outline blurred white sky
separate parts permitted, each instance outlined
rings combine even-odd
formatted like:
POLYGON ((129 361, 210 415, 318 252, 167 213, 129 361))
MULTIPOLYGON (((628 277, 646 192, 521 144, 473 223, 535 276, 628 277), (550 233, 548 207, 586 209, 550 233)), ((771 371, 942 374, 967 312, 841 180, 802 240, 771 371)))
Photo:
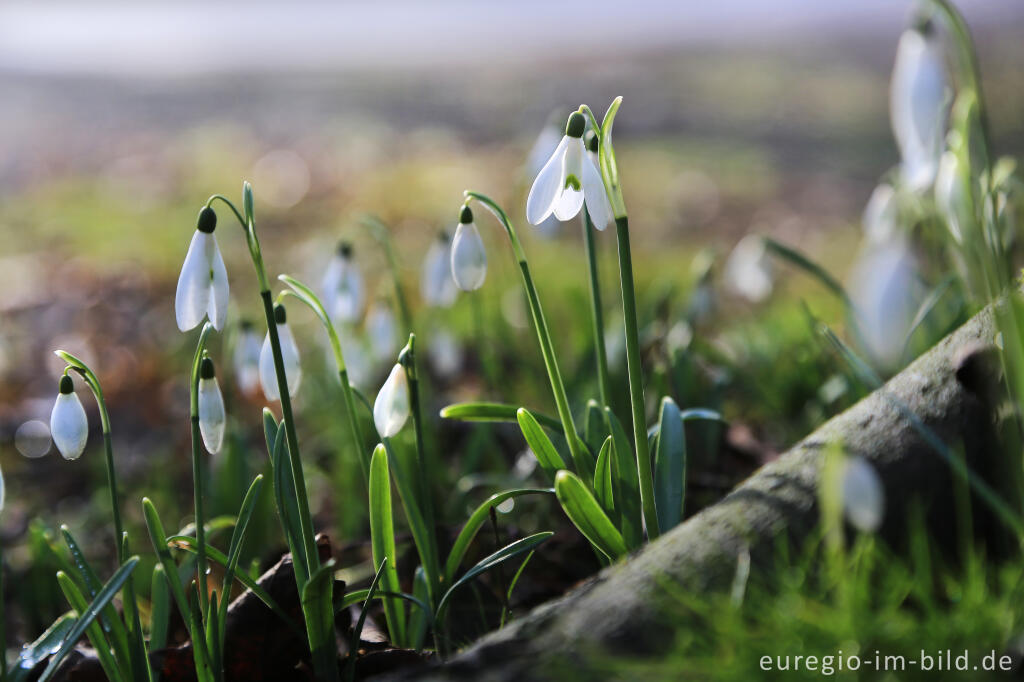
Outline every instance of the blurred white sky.
MULTIPOLYGON (((603 0, 524 0, 498 3, 451 0, 429 3, 414 2, 272 3, 251 2, 55 3, 13 1, 0 4, 0 71, 140 76, 180 76, 250 70, 343 70, 441 68, 467 64, 528 63, 562 57, 582 57, 603 49, 622 51, 676 48, 708 43, 772 44, 803 39, 826 39, 831 35, 890 35, 899 29, 912 8, 914 0, 653 0, 610 2, 603 0)), ((958 4, 974 26, 1024 18, 1024 3, 1019 0, 959 0, 958 4)))

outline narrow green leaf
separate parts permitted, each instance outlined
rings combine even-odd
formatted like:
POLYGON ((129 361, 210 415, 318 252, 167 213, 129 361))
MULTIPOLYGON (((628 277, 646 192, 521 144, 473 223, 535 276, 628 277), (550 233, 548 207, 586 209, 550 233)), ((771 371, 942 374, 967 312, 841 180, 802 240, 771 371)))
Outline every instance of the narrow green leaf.
POLYGON ((662 400, 660 413, 658 437, 653 471, 655 500, 659 529, 664 533, 679 523, 682 517, 685 491, 686 465, 686 445, 682 419, 679 408, 671 398, 666 396, 662 400))
POLYGON ((263 482, 263 475, 257 475, 247 492, 243 500, 229 546, 228 560, 223 581, 223 591, 218 619, 221 628, 220 641, 224 641, 225 633, 223 629, 226 625, 227 610, 230 602, 230 591, 244 544, 245 537, 263 482))
POLYGON ((111 601, 127 580, 138 563, 138 557, 132 557, 124 562, 98 593, 96 597, 80 615, 75 624, 66 637, 57 653, 51 658, 46 668, 40 677, 38 682, 46 682, 50 680, 63 661, 98 615, 111 601))
POLYGON ((151 651, 159 650, 166 646, 169 627, 170 607, 170 594, 163 564, 157 563, 153 570, 151 584, 150 609, 150 632, 149 647, 151 651))
MULTIPOLYGON (((108 639, 98 622, 92 622, 86 630, 86 634, 91 644, 96 651, 102 668, 110 680, 119 681, 125 679, 125 674, 130 674, 130 668, 121 669, 114 657, 108 639)), ((88 602, 73 580, 64 571, 58 571, 56 575, 58 583, 68 602, 76 613, 80 615, 88 609, 88 602)))
POLYGON ((334 627, 333 591, 334 583, 335 561, 331 558, 317 568, 303 586, 301 594, 301 604, 311 645, 314 664, 317 670, 334 670, 332 678, 337 679, 337 648, 334 627))
POLYGON ((77 622, 77 616, 72 612, 67 612, 54 621, 39 638, 23 647, 13 667, 9 671, 9 682, 23 682, 28 679, 30 674, 42 660, 58 651, 66 638, 77 622))
POLYGON ((626 545, 631 550, 639 547, 643 541, 637 465, 630 441, 621 423, 609 407, 604 407, 604 414, 613 441, 611 454, 616 464, 612 467, 613 477, 614 498, 620 515, 619 527, 626 545))
POLYGON ((552 482, 558 471, 567 467, 566 463, 554 446, 550 439, 541 427, 534 415, 524 408, 519 408, 516 414, 517 420, 525 439, 541 466, 552 482))
MULTIPOLYGON (((428 610, 416 609, 411 611, 408 626, 411 646, 418 651, 422 648, 432 615, 428 610)), ((422 566, 418 566, 414 574, 413 583, 413 597, 425 603, 430 601, 430 592, 426 574, 422 566)))
POLYGON ((285 537, 294 562, 297 576, 305 576, 307 564, 300 526, 297 494, 291 468, 288 462, 286 431, 281 422, 278 427, 272 453, 272 460, 275 500, 285 537))
POLYGON ((614 458, 612 454, 613 438, 609 434, 600 449, 595 470, 594 487, 596 499, 609 516, 613 518, 617 516, 615 508, 614 478, 613 474, 614 458))
POLYGON ((366 592, 363 606, 356 624, 352 630, 349 643, 349 657, 346 663, 345 670, 345 679, 350 681, 354 679, 355 667, 359 642, 371 601, 375 594, 380 580, 387 562, 386 556, 381 562, 369 587, 366 592))
MULTIPOLYGON (((517 412, 520 408, 514 405, 489 402, 465 402, 450 405, 443 408, 440 412, 440 416, 445 419, 474 422, 517 422, 517 412)), ((531 410, 532 416, 544 427, 555 432, 564 433, 561 423, 557 418, 531 410)))
POLYGON ((936 287, 932 289, 921 303, 906 333, 901 356, 906 357, 908 351, 913 337, 917 330, 934 310, 945 294, 956 280, 956 275, 952 273, 944 278, 936 287))
POLYGON ((621 535, 611 522, 582 480, 571 472, 563 470, 558 473, 555 482, 555 494, 569 519, 594 546, 613 561, 626 554, 627 550, 621 535))
POLYGON ((599 453, 602 446, 609 433, 604 419, 603 410, 595 400, 591 399, 587 404, 584 417, 584 440, 591 453, 599 453))
POLYGON ((528 494, 554 494, 554 489, 527 488, 529 489, 515 489, 501 492, 491 496, 477 507, 463 526, 452 547, 445 565, 444 578, 444 584, 451 584, 470 544, 481 527, 485 524, 489 517, 489 510, 507 500, 528 494))
MULTIPOLYGON (((380 443, 375 449, 371 458, 369 485, 369 514, 373 563, 379 564, 386 562, 381 586, 387 591, 400 592, 400 586, 396 564, 397 553, 395 545, 389 464, 387 451, 380 443)), ((405 644, 405 612, 399 600, 391 598, 384 601, 385 616, 392 641, 399 647, 405 644)))
POLYGON ((841 284, 827 270, 796 250, 770 238, 763 237, 765 249, 807 273, 839 298, 850 311, 855 309, 851 299, 841 284))
POLYGON ((267 449, 268 454, 272 460, 273 458, 279 427, 275 417, 271 411, 265 407, 262 413, 262 418, 267 449))
POLYGON ((620 96, 615 98, 609 107, 601 123, 601 134, 599 152, 599 162, 602 175, 614 216, 618 218, 625 216, 626 211, 619 181, 616 159, 612 142, 612 130, 614 121, 623 98, 620 96))

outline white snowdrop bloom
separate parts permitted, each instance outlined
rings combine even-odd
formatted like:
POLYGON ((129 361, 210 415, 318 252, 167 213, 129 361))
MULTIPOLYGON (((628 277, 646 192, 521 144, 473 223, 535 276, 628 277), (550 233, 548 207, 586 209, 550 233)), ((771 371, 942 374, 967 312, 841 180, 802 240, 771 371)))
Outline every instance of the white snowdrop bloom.
POLYGON ((901 361, 907 334, 918 304, 914 259, 905 239, 897 237, 885 244, 868 246, 857 260, 850 275, 849 290, 858 318, 860 336, 872 357, 886 369, 895 369, 901 361))
POLYGON ((449 234, 445 231, 441 231, 437 239, 433 241, 427 251, 421 275, 421 294, 424 301, 429 305, 441 307, 450 307, 456 300, 458 293, 458 289, 452 276, 451 261, 452 244, 449 234))
POLYGON ((259 366, 262 344, 254 330, 251 322, 246 320, 241 323, 233 354, 233 363, 236 382, 240 391, 246 395, 255 393, 260 384, 259 371, 259 366))
POLYGON ((365 303, 365 288, 363 275, 353 257, 351 245, 344 241, 338 245, 337 251, 326 269, 322 283, 324 307, 334 322, 356 322, 362 315, 365 303))
POLYGON ((862 225, 867 240, 871 243, 879 244, 889 241, 896 233, 898 229, 898 205, 896 193, 892 186, 886 183, 881 183, 873 191, 862 214, 862 225))
MULTIPOLYGON (((356 331, 347 325, 343 325, 337 329, 338 335, 344 358, 349 381, 352 385, 364 389, 369 388, 373 377, 373 365, 365 344, 356 331)), ((330 364, 335 364, 332 349, 328 346, 327 350, 330 357, 330 364)))
POLYGON ((428 358, 435 372, 442 377, 449 378, 457 374, 462 365, 462 352, 458 342, 452 334, 443 328, 438 328, 432 333, 427 346, 428 358))
POLYGON ((859 456, 852 456, 847 459, 844 465, 842 480, 842 503, 845 516, 853 526, 863 532, 875 532, 879 527, 883 519, 884 511, 884 491, 879 477, 874 467, 865 459, 859 456))
MULTIPOLYGON (((283 305, 277 304, 274 309, 276 325, 280 342, 283 363, 289 396, 294 396, 298 389, 302 378, 299 353, 294 337, 287 322, 285 309, 283 305)), ((260 384, 267 399, 272 401, 280 399, 269 331, 265 338, 260 352, 259 367, 260 384)))
POLYGON ((942 156, 939 163, 934 189, 936 206, 945 219, 948 228, 956 243, 962 244, 966 232, 971 229, 974 219, 969 208, 970 202, 969 188, 965 179, 960 158, 955 152, 947 151, 942 156))
POLYGON ((578 214, 586 199, 589 213, 595 227, 600 230, 605 229, 611 217, 610 206, 595 158, 588 153, 583 140, 586 123, 584 116, 575 111, 568 119, 565 135, 535 179, 527 199, 526 215, 530 223, 539 225, 553 214, 560 220, 569 220, 578 214))
POLYGON ((198 388, 198 411, 199 427, 202 439, 207 450, 211 454, 217 454, 221 449, 224 439, 226 419, 224 403, 215 374, 214 362, 208 357, 201 360, 198 388))
POLYGON ((84 450, 88 435, 88 423, 85 411, 77 395, 74 390, 72 378, 68 375, 62 375, 59 386, 59 393, 51 413, 50 430, 54 442, 63 457, 68 460, 76 460, 84 450))
POLYGON ((204 207, 199 214, 196 231, 193 236, 178 279, 175 301, 176 322, 181 331, 187 331, 198 326, 206 316, 217 330, 222 330, 226 319, 229 296, 229 287, 226 269, 214 233, 216 225, 216 214, 210 207, 204 207))
POLYGON ((460 222, 456 229, 451 250, 451 271, 453 279, 458 288, 464 291, 472 291, 480 288, 483 284, 486 276, 487 266, 486 252, 480 235, 473 221, 473 215, 471 209, 467 206, 463 206, 460 215, 460 222))
POLYGON ((398 330, 396 318, 387 303, 377 303, 368 312, 366 322, 366 331, 369 338, 371 352, 376 361, 381 361, 394 356, 398 349, 398 330))
POLYGON ((906 29, 899 40, 890 88, 890 115, 893 132, 901 154, 901 177, 911 190, 920 191, 931 185, 935 178, 939 157, 942 151, 950 89, 944 55, 934 28, 930 22, 923 22, 918 26, 906 29))
POLYGON ((725 283, 728 290, 754 303, 762 301, 771 294, 774 282, 773 265, 763 239, 756 235, 747 235, 734 248, 725 265, 724 272, 725 283))
MULTIPOLYGON (((557 114, 553 114, 538 136, 527 157, 525 168, 528 179, 535 178, 557 147, 563 134, 560 121, 563 119, 557 114)), ((553 214, 536 226, 539 234, 546 237, 555 237, 560 231, 562 224, 553 214)))
POLYGON ((378 394, 374 404, 373 413, 375 426, 379 435, 383 438, 392 437, 398 433, 410 415, 410 400, 408 383, 405 371, 401 364, 396 363, 378 394))

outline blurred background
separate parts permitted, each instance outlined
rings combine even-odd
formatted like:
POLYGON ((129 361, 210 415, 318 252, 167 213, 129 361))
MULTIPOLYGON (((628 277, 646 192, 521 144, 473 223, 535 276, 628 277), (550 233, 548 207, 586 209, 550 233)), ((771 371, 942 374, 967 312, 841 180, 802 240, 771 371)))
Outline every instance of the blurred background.
MULTIPOLYGON (((576 397, 592 394, 586 303, 586 276, 578 222, 534 231, 523 219, 526 191, 569 112, 585 101, 600 115, 616 94, 624 97, 614 133, 650 333, 689 348, 694 329, 677 326, 703 277, 718 278, 726 255, 751 231, 794 244, 843 279, 861 236, 861 213, 878 179, 899 160, 889 127, 888 84, 897 43, 913 5, 889 0, 665 2, 207 3, 28 3, 0 4, 0 444, 6 499, 0 525, 6 560, 40 590, 24 591, 16 634, 32 635, 54 615, 52 572, 40 558, 47 529, 65 523, 103 545, 108 510, 95 404, 79 385, 94 430, 82 459, 66 463, 50 444, 47 426, 62 366, 50 351, 63 348, 90 362, 107 391, 129 525, 140 529, 137 500, 144 494, 163 502, 165 518, 188 522, 190 489, 186 377, 195 335, 178 332, 173 317, 174 286, 199 208, 212 192, 239 199, 243 178, 255 185, 257 225, 269 269, 318 284, 339 239, 353 242, 372 302, 387 307, 392 297, 383 251, 357 218, 370 212, 390 226, 399 269, 427 346, 451 329, 455 360, 433 359, 432 406, 484 397, 552 409, 506 241, 489 215, 477 215, 492 266, 476 314, 464 295, 450 310, 424 316, 418 290, 423 256, 441 228, 454 228, 464 188, 486 192, 507 207, 522 234, 576 397)), ((721 408, 733 422, 732 444, 751 456, 705 480, 711 497, 856 397, 810 339, 797 303, 809 302, 820 316, 839 318, 838 307, 808 277, 789 272, 766 308, 723 298, 715 323, 699 333, 718 350, 697 363, 701 377, 678 402, 721 408), (736 368, 753 366, 758 388, 745 385, 736 368), (771 309, 774 326, 745 326, 771 309), (711 360, 723 355, 735 359, 730 373, 711 360), (783 352, 793 366, 772 372, 783 352)), ((309 379, 298 401, 310 457, 324 465, 310 478, 324 520, 342 540, 365 536, 361 485, 327 466, 344 432, 329 380, 315 378, 324 364, 320 329, 298 310, 293 316, 309 379)), ((1016 157, 1024 150, 1024 4, 1004 0, 961 0, 978 47, 996 151, 1016 157)), ((262 398, 230 390, 230 330, 220 363, 236 446, 217 462, 215 514, 236 510, 244 483, 265 461, 258 424, 262 398)), ((441 434, 451 470, 465 474, 469 463, 510 472, 523 445, 496 426, 487 439, 465 428, 441 434)), ((231 329, 244 315, 259 320, 258 288, 240 233, 222 210, 218 235, 232 286, 231 329)), ((384 353, 375 339, 360 346, 370 358, 360 387, 372 399, 405 334, 398 328, 384 353)), ((607 308, 619 310, 612 234, 599 235, 607 308)), ((677 365, 650 351, 649 382, 660 386, 677 365)))

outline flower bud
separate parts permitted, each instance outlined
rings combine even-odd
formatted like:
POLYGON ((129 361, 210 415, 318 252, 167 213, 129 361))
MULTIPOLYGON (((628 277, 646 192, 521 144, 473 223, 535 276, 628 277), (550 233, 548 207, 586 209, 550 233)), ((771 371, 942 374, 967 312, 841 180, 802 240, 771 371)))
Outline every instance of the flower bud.
POLYGON ((261 342, 253 329, 252 323, 247 320, 243 320, 240 325, 239 333, 235 341, 235 346, 233 354, 233 363, 236 382, 240 391, 245 394, 253 394, 259 387, 259 363, 261 351, 261 342))
POLYGON ((200 431, 205 447, 210 454, 217 454, 221 449, 224 437, 226 417, 223 399, 215 374, 214 362, 208 357, 204 357, 201 362, 198 389, 198 414, 200 431))
MULTIPOLYGON (((286 320, 286 316, 283 305, 278 304, 275 308, 275 320, 280 343, 283 365, 289 396, 295 396, 302 378, 299 352, 294 337, 286 320)), ((264 340, 259 359, 259 371, 260 381, 264 394, 268 400, 279 400, 280 396, 269 331, 264 340)))
POLYGON ((842 499, 844 513, 851 524, 862 532, 874 532, 882 523, 884 512, 884 493, 880 479, 873 466, 861 456, 854 456, 847 459, 844 468, 842 480, 842 499))
POLYGON ((451 239, 447 232, 442 231, 429 247, 425 259, 421 279, 421 294, 426 304, 442 307, 448 307, 453 304, 459 292, 451 275, 451 239))
POLYGON ((88 435, 88 423, 85 411, 77 395, 73 389, 73 382, 70 376, 65 374, 61 378, 59 385, 60 391, 51 413, 50 429, 53 440, 61 454, 66 460, 76 460, 84 450, 88 435))
POLYGON ((487 262, 485 248, 477 228, 473 222, 466 223, 460 222, 456 229, 451 252, 451 268, 452 276, 458 288, 464 291, 474 291, 483 285, 486 276, 487 262))
POLYGON ((397 434, 401 429, 410 415, 410 400, 408 383, 405 370, 401 365, 396 363, 393 367, 386 381, 379 392, 375 401, 373 411, 375 426, 381 438, 390 438, 397 434))
POLYGON ((366 331, 369 338, 371 350, 376 361, 380 361, 393 357, 397 349, 398 335, 397 323, 393 313, 386 303, 381 302, 374 305, 367 314, 366 323, 366 331))
POLYGON ((365 289, 363 277, 353 257, 352 245, 347 242, 341 242, 324 275, 322 283, 324 307, 334 322, 355 322, 361 317, 365 303, 365 289))

